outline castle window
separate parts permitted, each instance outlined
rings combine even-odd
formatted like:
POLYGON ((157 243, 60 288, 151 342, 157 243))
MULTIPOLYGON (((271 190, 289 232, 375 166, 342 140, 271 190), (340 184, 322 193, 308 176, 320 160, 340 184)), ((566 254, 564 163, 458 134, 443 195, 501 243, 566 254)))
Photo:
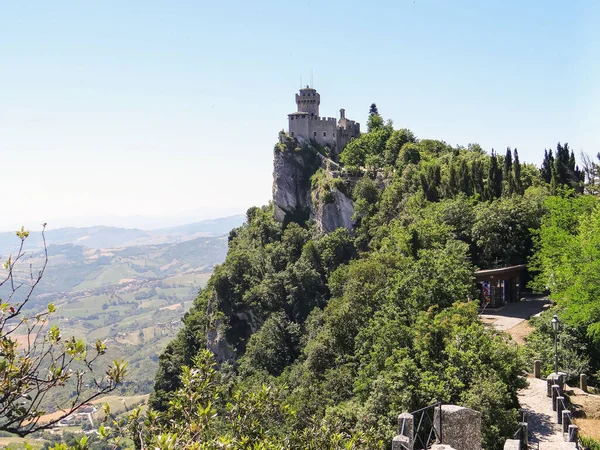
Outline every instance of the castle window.
POLYGON ((294 120, 294 117, 292 116, 291 115, 290 120, 294 120))
POLYGON ((323 132, 323 136, 326 137, 326 132, 323 132))
POLYGON ((317 132, 314 132, 314 137, 318 136, 317 135, 317 132))
POLYGON ((291 132, 291 136, 294 136, 294 132, 291 132))
POLYGON ((333 133, 333 137, 335 137, 335 133, 333 133))

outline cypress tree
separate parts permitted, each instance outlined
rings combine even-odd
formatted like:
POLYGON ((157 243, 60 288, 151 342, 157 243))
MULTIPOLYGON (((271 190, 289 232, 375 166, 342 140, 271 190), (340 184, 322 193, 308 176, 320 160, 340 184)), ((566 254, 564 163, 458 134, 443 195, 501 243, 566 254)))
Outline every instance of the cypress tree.
POLYGON ((514 192, 520 195, 522 195, 524 192, 523 186, 521 178, 521 167, 520 163, 517 149, 515 147, 514 151, 513 166, 513 177, 512 177, 514 184, 514 192))
POLYGON ((448 197, 452 197, 456 194, 458 183, 457 179, 457 175, 455 165, 451 162, 449 169, 448 181, 448 185, 446 190, 448 197))
POLYGON ((469 170, 468 166, 464 158, 462 158, 459 163, 458 172, 458 187, 459 191, 463 192, 468 196, 472 196, 472 191, 471 186, 469 170))
POLYGON ((472 162, 471 167, 471 186, 472 184, 474 194, 480 194, 481 198, 485 198, 484 170, 483 163, 478 159, 472 162))
POLYGON ((502 192, 502 169, 498 168, 498 163, 496 155, 492 148, 488 173, 487 187, 486 200, 492 200, 501 196, 502 192))
POLYGON ((506 154, 504 160, 503 172, 502 174, 505 181, 504 190, 506 194, 510 195, 514 193, 514 184, 512 175, 512 155, 510 147, 507 147, 506 154))
POLYGON ((554 161, 554 164, 556 176, 556 184, 561 185, 570 184, 571 177, 569 176, 570 168, 570 154, 567 142, 564 146, 559 142, 557 145, 556 153, 556 157, 554 161))
POLYGON ((384 121, 380 114, 379 115, 378 108, 374 102, 370 107, 368 120, 367 123, 367 127, 369 132, 382 128, 384 125, 384 121))
POLYGON ((541 171, 541 175, 543 179, 546 183, 551 183, 552 177, 552 173, 554 165, 554 159, 553 155, 552 150, 545 150, 544 157, 540 171, 541 171))

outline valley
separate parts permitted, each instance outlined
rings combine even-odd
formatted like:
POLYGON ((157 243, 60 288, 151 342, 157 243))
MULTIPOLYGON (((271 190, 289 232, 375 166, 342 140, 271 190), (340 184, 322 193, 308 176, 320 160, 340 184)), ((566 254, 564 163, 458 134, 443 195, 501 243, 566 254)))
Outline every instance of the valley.
MULTIPOLYGON (((51 230, 46 232, 48 261, 42 280, 27 305, 27 314, 36 314, 52 303, 56 309, 47 327, 57 324, 63 337, 73 336, 92 344, 98 339, 106 343, 107 351, 101 358, 102 365, 121 358, 129 363, 127 378, 114 395, 121 396, 150 394, 158 364, 158 356, 175 336, 181 324, 181 317, 191 306, 200 289, 205 285, 215 266, 224 261, 227 249, 229 231, 243 222, 242 215, 162 230, 149 231, 102 227, 51 230)), ((17 279, 27 283, 30 276, 43 266, 45 256, 41 233, 32 232, 25 242, 25 256, 16 273, 17 279)), ((4 259, 7 251, 16 253, 18 240, 13 233, 2 233, 0 239, 4 259)), ((59 397, 51 398, 48 405, 49 411, 68 400, 71 391, 65 388, 59 397)), ((7 298, 10 293, 8 286, 1 286, 0 297, 7 298)), ((27 334, 22 332, 14 337, 19 341, 26 342, 27 334)))

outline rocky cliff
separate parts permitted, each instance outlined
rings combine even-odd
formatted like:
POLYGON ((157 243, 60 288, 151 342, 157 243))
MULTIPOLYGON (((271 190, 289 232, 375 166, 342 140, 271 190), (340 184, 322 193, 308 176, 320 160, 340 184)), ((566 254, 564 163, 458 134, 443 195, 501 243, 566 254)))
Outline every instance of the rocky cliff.
POLYGON ((300 145, 297 140, 282 134, 279 143, 275 146, 274 155, 273 190, 273 200, 276 220, 285 224, 292 221, 302 223, 308 220, 314 221, 318 229, 323 232, 328 233, 340 227, 352 229, 353 225, 352 218, 354 211, 353 201, 344 193, 332 185, 332 180, 327 171, 326 158, 319 154, 318 150, 307 144, 300 145), (319 183, 319 188, 315 187, 314 176, 318 171, 323 172, 323 177, 327 178, 326 183, 319 183))

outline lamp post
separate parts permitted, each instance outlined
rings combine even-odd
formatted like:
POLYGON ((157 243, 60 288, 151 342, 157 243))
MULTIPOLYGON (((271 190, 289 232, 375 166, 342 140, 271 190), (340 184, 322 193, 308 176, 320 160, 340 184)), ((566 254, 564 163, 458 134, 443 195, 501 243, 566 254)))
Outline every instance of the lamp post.
POLYGON ((555 354, 555 374, 558 375, 558 359, 557 342, 557 338, 559 326, 559 322, 558 317, 554 315, 551 321, 552 327, 554 331, 555 354))

